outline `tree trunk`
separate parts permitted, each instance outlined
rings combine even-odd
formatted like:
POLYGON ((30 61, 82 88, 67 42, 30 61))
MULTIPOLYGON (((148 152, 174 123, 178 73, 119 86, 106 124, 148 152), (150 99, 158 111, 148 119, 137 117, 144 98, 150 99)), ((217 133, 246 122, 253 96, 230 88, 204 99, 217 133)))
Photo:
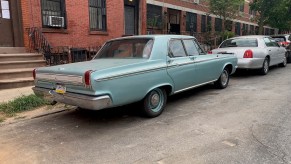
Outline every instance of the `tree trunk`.
POLYGON ((263 28, 264 24, 263 19, 264 19, 261 14, 259 21, 258 20, 259 30, 259 35, 264 35, 264 26, 263 28))

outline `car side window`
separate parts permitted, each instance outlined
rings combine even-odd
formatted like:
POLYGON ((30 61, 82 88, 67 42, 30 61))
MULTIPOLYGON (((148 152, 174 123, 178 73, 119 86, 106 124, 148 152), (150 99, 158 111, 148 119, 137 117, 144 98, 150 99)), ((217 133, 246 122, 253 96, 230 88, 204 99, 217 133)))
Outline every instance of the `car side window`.
POLYGON ((199 42, 196 40, 194 40, 194 43, 198 50, 200 56, 201 55, 205 55, 206 53, 205 52, 201 47, 200 45, 199 47, 199 42))
POLYGON ((185 52, 184 47, 181 40, 179 39, 172 39, 174 40, 170 40, 169 45, 169 53, 170 57, 183 57, 187 56, 185 52))
POLYGON ((186 51, 189 56, 196 56, 200 54, 198 50, 196 45, 194 44, 196 44, 194 40, 192 39, 185 39, 187 40, 183 40, 186 51))
POLYGON ((280 47, 280 46, 273 38, 271 41, 273 45, 273 47, 280 47))
POLYGON ((265 38, 263 39, 267 47, 273 47, 273 44, 269 38, 265 38))

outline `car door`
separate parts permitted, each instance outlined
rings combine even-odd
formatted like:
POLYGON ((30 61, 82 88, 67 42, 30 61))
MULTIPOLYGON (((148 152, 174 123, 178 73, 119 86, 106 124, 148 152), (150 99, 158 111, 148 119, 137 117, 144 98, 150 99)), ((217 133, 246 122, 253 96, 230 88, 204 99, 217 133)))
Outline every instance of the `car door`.
POLYGON ((270 57, 269 65, 274 65, 278 63, 278 48, 274 46, 273 42, 267 37, 263 38, 263 39, 267 48, 265 49, 267 49, 267 53, 270 57))
POLYGON ((276 54, 277 56, 278 61, 277 59, 277 65, 278 63, 282 63, 284 59, 286 56, 286 49, 285 48, 280 46, 275 40, 271 40, 271 41, 273 44, 274 48, 278 49, 274 52, 278 51, 277 52, 276 54))
POLYGON ((185 49, 183 43, 181 39, 171 39, 169 42, 169 50, 167 62, 167 70, 169 75, 172 79, 174 82, 175 88, 175 92, 180 91, 189 87, 193 86, 193 78, 195 74, 194 60, 189 57, 185 51, 185 49))
POLYGON ((195 57, 194 61, 195 63, 195 84, 197 85, 209 82, 215 80, 221 73, 222 69, 222 65, 219 61, 219 55, 217 54, 206 54, 200 46, 197 40, 193 40, 192 44, 193 43, 195 48, 198 53, 195 57))

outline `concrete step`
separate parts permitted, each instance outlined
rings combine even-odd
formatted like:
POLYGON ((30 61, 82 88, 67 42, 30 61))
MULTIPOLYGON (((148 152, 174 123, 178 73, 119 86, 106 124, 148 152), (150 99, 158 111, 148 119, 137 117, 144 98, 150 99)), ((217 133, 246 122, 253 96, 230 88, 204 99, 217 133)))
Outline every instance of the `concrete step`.
POLYGON ((0 70, 9 69, 16 69, 27 68, 31 68, 42 67, 46 65, 46 61, 44 60, 34 60, 30 61, 12 61, 2 62, 1 60, 0 65, 0 70))
POLYGON ((0 54, 9 54, 22 53, 26 53, 26 51, 25 47, 0 47, 0 54))
POLYGON ((0 60, 1 62, 10 61, 24 61, 39 60, 43 60, 43 56, 42 54, 28 53, 20 53, 22 54, 18 53, 20 54, 0 54, 0 60))
POLYGON ((21 69, 8 69, 0 70, 0 79, 2 80, 6 80, 16 78, 31 78, 33 76, 32 73, 32 72, 34 68, 25 68, 21 69))
POLYGON ((28 86, 32 86, 34 85, 34 81, 32 77, 30 78, 17 78, 6 80, 0 80, 0 90, 4 89, 15 88, 23 87, 28 86))

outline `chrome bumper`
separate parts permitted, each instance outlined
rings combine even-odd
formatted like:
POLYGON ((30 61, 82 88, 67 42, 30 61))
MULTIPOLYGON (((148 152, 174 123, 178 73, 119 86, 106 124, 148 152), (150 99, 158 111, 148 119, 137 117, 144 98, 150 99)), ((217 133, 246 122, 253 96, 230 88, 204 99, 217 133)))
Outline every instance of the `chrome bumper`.
POLYGON ((37 96, 39 96, 43 97, 47 100, 51 101, 55 101, 70 105, 76 106, 87 109, 98 110, 110 107, 112 106, 112 102, 110 97, 107 95, 94 97, 92 96, 88 96, 79 94, 69 93, 61 94, 57 93, 53 90, 35 87, 32 88, 34 92, 37 96))

